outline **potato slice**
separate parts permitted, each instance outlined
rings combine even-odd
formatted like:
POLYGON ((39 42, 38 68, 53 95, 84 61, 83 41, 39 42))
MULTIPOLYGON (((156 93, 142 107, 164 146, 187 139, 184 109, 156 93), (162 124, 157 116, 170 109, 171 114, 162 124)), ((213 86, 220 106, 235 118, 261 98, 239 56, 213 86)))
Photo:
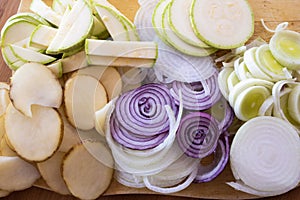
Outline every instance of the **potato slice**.
POLYGON ((13 191, 22 190, 31 187, 36 180, 40 177, 40 175, 38 171, 34 166, 18 157, 14 157, 0 156, 0 187, 2 190, 13 191))
MULTIPOLYGON (((75 196, 81 199, 95 199, 105 192, 105 191, 109 186, 113 176, 113 169, 105 164, 100 162, 91 155, 86 149, 84 145, 78 145, 71 150, 67 155, 64 160, 62 170, 63 177, 71 193, 75 196)), ((102 143, 98 142, 86 142, 85 145, 92 146, 89 148, 98 148, 101 150, 102 156, 111 161, 113 160, 112 156, 110 152, 106 146, 102 143)))
POLYGON ((11 149, 7 143, 6 139, 5 138, 4 136, 1 140, 0 144, 1 156, 10 156, 10 157, 14 156, 18 156, 16 152, 11 149))
POLYGON ((4 190, 0 190, 0 198, 8 196, 10 193, 9 191, 4 190))
POLYGON ((116 97, 121 93, 122 89, 122 80, 120 74, 115 68, 111 67, 91 66, 85 68, 79 69, 77 74, 82 75, 87 75, 92 76, 100 81, 106 90, 108 97, 109 101, 110 100, 116 97))
POLYGON ((70 193, 62 177, 61 171, 61 167, 63 159, 66 153, 62 152, 56 152, 52 157, 45 161, 36 164, 41 175, 49 187, 55 192, 65 195, 70 194, 70 193))
POLYGON ((78 132, 69 122, 66 117, 65 113, 62 107, 58 109, 58 110, 60 114, 64 124, 64 133, 61 145, 60 146, 58 151, 64 152, 68 152, 72 147, 81 143, 80 136, 79 138, 78 132))
POLYGON ((11 103, 7 109, 5 117, 5 124, 6 134, 9 141, 19 156, 27 160, 32 161, 43 161, 52 156, 59 146, 63 136, 63 127, 62 121, 59 114, 52 108, 45 107, 36 105, 32 106, 32 116, 31 118, 24 115, 16 109, 11 103))
POLYGON ((81 75, 75 75, 68 80, 65 85, 64 96, 64 101, 66 110, 66 114, 71 124, 75 127, 82 130, 89 130, 95 127, 94 120, 94 115, 95 111, 103 107, 107 102, 107 95, 105 89, 102 85, 98 80, 91 76, 81 75))
POLYGON ((50 107, 54 107, 56 108, 60 107, 62 100, 62 89, 57 79, 53 73, 45 66, 41 64, 35 63, 26 63, 16 71, 12 77, 11 82, 10 97, 15 107, 20 111, 27 116, 31 117, 32 115, 31 106, 34 104, 50 107))
POLYGON ((6 113, 5 112, 7 107, 11 102, 9 96, 9 85, 5 83, 1 83, 3 84, 0 84, 0 116, 1 116, 6 113))

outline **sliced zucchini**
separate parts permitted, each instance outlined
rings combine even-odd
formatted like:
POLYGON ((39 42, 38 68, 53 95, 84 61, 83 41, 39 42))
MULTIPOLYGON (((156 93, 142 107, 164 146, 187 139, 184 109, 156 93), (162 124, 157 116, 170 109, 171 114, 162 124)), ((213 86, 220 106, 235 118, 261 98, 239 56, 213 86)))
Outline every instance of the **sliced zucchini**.
POLYGON ((254 31, 254 19, 252 11, 247 1, 245 0, 220 1, 218 0, 193 0, 192 6, 190 11, 190 15, 192 24, 194 31, 200 39, 209 45, 216 48, 221 49, 231 49, 239 47, 245 44, 248 39, 253 35, 254 31))
POLYGON ((170 26, 176 35, 189 44, 192 45, 203 48, 210 48, 210 46, 205 43, 197 37, 193 30, 190 20, 190 10, 192 3, 193 0, 173 0, 171 3, 169 11, 169 22, 170 26))
POLYGON ((169 24, 168 17, 169 19, 169 13, 170 5, 172 4, 168 4, 163 13, 163 20, 162 25, 164 33, 164 37, 168 42, 170 44, 175 48, 183 53, 194 56, 207 56, 217 51, 217 49, 213 48, 203 48, 194 46, 187 43, 177 36, 172 30, 169 24))

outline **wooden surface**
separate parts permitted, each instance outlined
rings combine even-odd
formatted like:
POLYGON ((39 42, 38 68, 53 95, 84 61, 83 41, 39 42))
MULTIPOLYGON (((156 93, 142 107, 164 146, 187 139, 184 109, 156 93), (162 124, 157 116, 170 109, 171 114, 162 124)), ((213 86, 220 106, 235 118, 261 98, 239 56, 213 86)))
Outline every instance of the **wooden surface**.
MULTIPOLYGON (((104 196, 99 198, 101 200, 133 200, 137 199, 150 200, 162 199, 163 200, 169 200, 174 199, 176 200, 191 199, 187 197, 194 197, 222 199, 231 199, 250 198, 251 196, 235 191, 223 183, 232 180, 232 176, 228 165, 226 170, 216 179, 212 182, 204 184, 194 184, 184 191, 175 195, 184 196, 182 197, 166 196, 154 194, 144 194, 150 192, 146 190, 139 190, 126 188, 115 182, 112 183, 109 189, 104 196)), ((253 8, 256 22, 255 30, 255 34, 252 39, 257 37, 258 35, 268 41, 271 36, 271 34, 264 30, 259 21, 260 17, 264 19, 270 28, 274 28, 278 22, 285 21, 290 21, 290 29, 300 32, 300 0, 249 0, 249 2, 253 8)), ((49 200, 70 200, 76 198, 69 196, 64 196, 42 189, 34 187, 23 191, 13 193, 4 199, 19 200, 19 199, 26 200, 38 199, 49 200)), ((20 0, 0 0, 0 29, 2 28, 7 18, 17 12, 20 0)), ((138 4, 132 2, 137 0, 111 0, 115 5, 131 19, 133 19, 138 4)), ((295 200, 300 199, 300 188, 297 188, 281 196, 266 198, 264 199, 283 200, 295 200)), ((9 81, 10 71, 5 64, 1 56, 0 57, 0 81, 9 81)), ((26 3, 27 0, 22 0, 26 3)))

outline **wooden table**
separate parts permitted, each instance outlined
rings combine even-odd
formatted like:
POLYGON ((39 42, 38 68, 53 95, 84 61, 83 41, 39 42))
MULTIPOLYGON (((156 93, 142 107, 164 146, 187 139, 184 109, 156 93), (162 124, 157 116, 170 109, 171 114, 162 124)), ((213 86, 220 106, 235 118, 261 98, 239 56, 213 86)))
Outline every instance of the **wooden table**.
MULTIPOLYGON (((64 196, 39 188, 33 187, 23 191, 15 192, 4 199, 13 200, 20 200, 18 199, 27 200, 39 199, 48 200, 70 200, 76 198, 69 196, 64 196)), ((300 18, 297 18, 299 15, 300 6, 298 0, 291 0, 283 1, 279 1, 280 2, 288 2, 288 6, 289 5, 297 4, 299 6, 292 6, 288 9, 284 4, 278 5, 278 10, 273 10, 273 12, 277 14, 274 17, 275 21, 284 20, 290 19, 291 23, 291 28, 294 30, 300 31, 300 18), (279 9, 285 7, 285 10, 279 9), (298 15, 293 15, 297 12, 298 15)), ((186 200, 192 198, 184 197, 178 197, 158 195, 134 194, 124 195, 104 196, 99 198, 99 200, 132 200, 139 199, 143 198, 143 200, 157 200, 155 199, 170 200, 172 199, 177 200, 186 200)), ((7 18, 17 12, 18 6, 21 0, 0 0, 0 28, 1 30, 7 18)), ((295 200, 300 199, 300 188, 297 188, 285 194, 276 197, 264 198, 267 200, 295 200)), ((1 55, 0 57, 0 81, 9 81, 10 71, 4 62, 1 55)), ((270 1, 264 0, 258 1, 262 4, 261 8, 267 8, 270 1)), ((268 39, 271 36, 267 34, 262 36, 264 39, 268 39)), ((262 32, 262 29, 258 29, 255 33, 262 32)), ((274 27, 275 23, 270 25, 274 27)))

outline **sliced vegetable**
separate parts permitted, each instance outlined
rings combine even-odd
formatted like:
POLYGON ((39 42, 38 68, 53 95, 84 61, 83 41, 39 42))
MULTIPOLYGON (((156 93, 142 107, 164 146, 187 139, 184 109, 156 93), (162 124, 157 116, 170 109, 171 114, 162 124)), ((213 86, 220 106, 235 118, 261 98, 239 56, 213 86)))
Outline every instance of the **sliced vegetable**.
POLYGON ((28 188, 32 186, 36 180, 40 177, 40 175, 37 169, 31 164, 25 161, 18 157, 14 157, 0 156, 0 186, 1 190, 12 191, 23 190, 28 188))
POLYGON ((243 0, 224 1, 212 0, 194 0, 191 7, 190 14, 191 22, 194 30, 198 37, 203 41, 213 47, 221 49, 230 49, 234 48, 239 47, 245 44, 247 40, 251 37, 254 31, 254 19, 252 11, 247 1, 243 0))
POLYGON ((40 24, 36 28, 32 33, 30 37, 30 40, 29 45, 33 47, 42 48, 45 50, 46 50, 57 33, 57 29, 52 27, 40 24))
POLYGON ((47 184, 51 189, 52 190, 60 194, 66 195, 70 193, 62 177, 61 171, 61 167, 63 159, 65 155, 65 153, 60 152, 56 152, 52 157, 45 161, 38 163, 37 164, 38 169, 41 174, 41 175, 47 184))
POLYGON ((59 115, 53 108, 49 108, 36 105, 32 106, 32 117, 27 117, 21 113, 10 104, 7 109, 5 117, 5 124, 6 134, 9 141, 18 155, 27 160, 34 161, 42 161, 47 159, 52 156, 57 149, 58 149, 62 139, 63 134, 62 125, 63 125, 61 119, 59 115), (49 122, 51 122, 51 126, 49 126, 49 122))
POLYGON ((99 81, 93 77, 84 75, 76 75, 68 80, 65 85, 64 96, 64 101, 66 110, 66 114, 69 121, 73 126, 79 129, 84 130, 88 130, 94 128, 94 115, 95 111, 103 107, 107 102, 107 95, 105 89, 99 81))
POLYGON ((53 73, 45 66, 41 64, 35 63, 29 63, 25 64, 16 71, 12 77, 11 82, 10 97, 15 107, 27 116, 31 117, 32 115, 31 106, 35 104, 35 105, 39 105, 58 108, 62 102, 62 89, 57 79, 53 73))
POLYGON ((183 97, 183 105, 185 109, 192 110, 204 110, 209 108, 219 100, 221 96, 218 86, 216 83, 217 81, 217 73, 213 75, 213 76, 206 80, 197 82, 189 83, 174 81, 172 84, 171 94, 175 100, 175 102, 178 106, 179 102, 179 92, 182 92, 183 97))
POLYGON ((169 12, 169 23, 171 28, 178 37, 179 37, 187 43, 191 45, 203 48, 210 48, 210 46, 206 44, 201 40, 197 37, 193 30, 190 20, 190 11, 193 0, 173 0, 170 5, 169 12), (178 15, 178 13, 179 12, 182 14, 178 15))
POLYGON ((282 30, 277 32, 272 36, 272 37, 270 41, 270 50, 275 59, 282 65, 290 69, 294 70, 299 70, 300 68, 300 53, 299 55, 300 47, 300 35, 298 32, 286 30, 282 30))
MULTIPOLYGON (((75 196, 81 199, 95 199, 99 197, 108 187, 112 179, 113 173, 113 169, 100 162, 96 159, 86 150, 84 145, 78 145, 71 150, 64 159, 62 168, 62 172, 64 180, 71 193, 75 196)), ((109 158, 113 160, 111 154, 105 146, 101 143, 90 143, 85 145, 99 146, 102 148, 102 152, 103 156, 109 158)))
POLYGON ((220 132, 217 121, 210 115, 206 113, 202 112, 191 112, 182 118, 180 125, 177 132, 177 140, 183 152, 187 155, 194 158, 203 158, 207 156, 212 153, 215 149, 217 145, 218 139, 221 133, 220 132))
POLYGON ((165 42, 168 42, 165 39, 165 35, 163 27, 163 14, 167 7, 171 1, 172 0, 160 0, 157 4, 154 10, 152 17, 152 24, 154 28, 155 31, 160 38, 165 42))
POLYGON ((203 48, 194 46, 187 43, 176 35, 172 30, 169 23, 168 18, 169 20, 169 14, 170 4, 168 4, 163 13, 162 20, 163 20, 162 25, 163 30, 164 34, 164 40, 165 38, 168 42, 170 44, 179 51, 180 51, 188 55, 195 56, 207 56, 217 51, 216 49, 212 48, 203 48))
POLYGON ((237 182, 232 182, 226 183, 238 190, 260 196, 270 196, 282 194, 296 187, 299 183, 300 173, 299 167, 300 163, 300 149, 299 136, 295 128, 283 120, 278 118, 265 116, 267 117, 256 117, 243 124, 236 134, 233 140, 230 153, 230 161, 233 174, 237 182))
POLYGON ((50 8, 46 3, 41 0, 33 0, 30 5, 30 10, 35 13, 39 15, 45 19, 52 24, 58 27, 59 25, 60 27, 61 18, 62 17, 50 8))

